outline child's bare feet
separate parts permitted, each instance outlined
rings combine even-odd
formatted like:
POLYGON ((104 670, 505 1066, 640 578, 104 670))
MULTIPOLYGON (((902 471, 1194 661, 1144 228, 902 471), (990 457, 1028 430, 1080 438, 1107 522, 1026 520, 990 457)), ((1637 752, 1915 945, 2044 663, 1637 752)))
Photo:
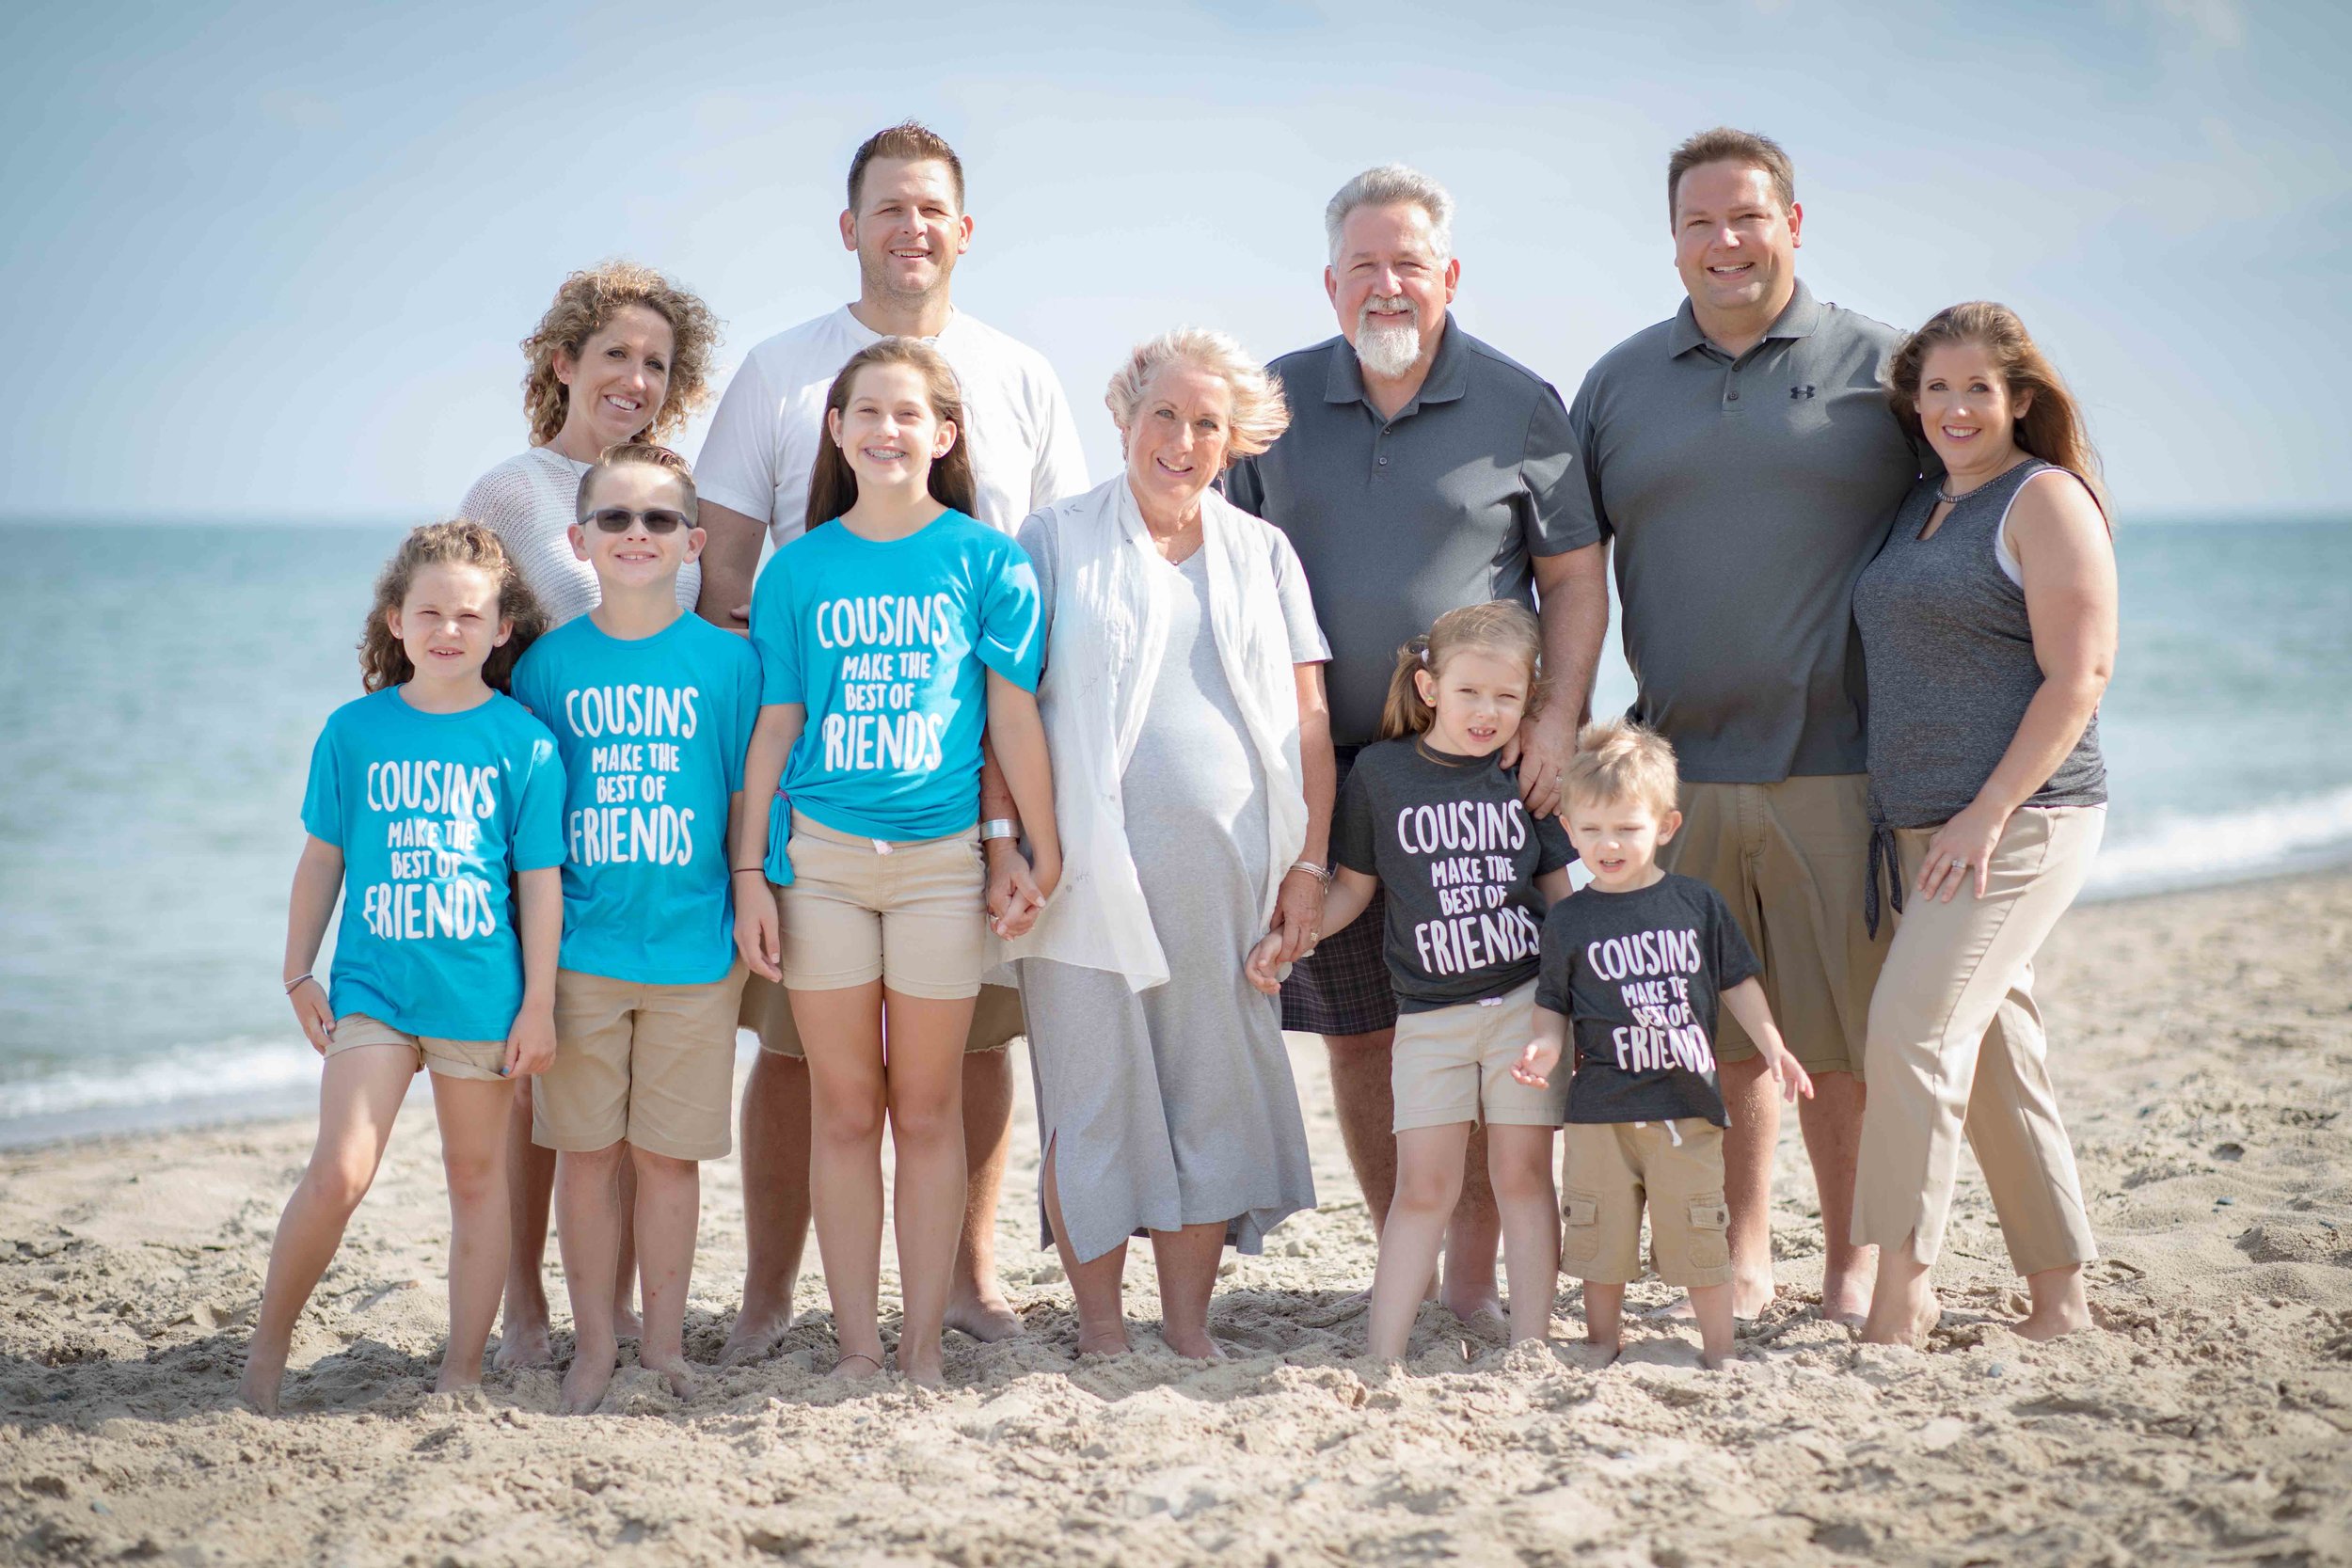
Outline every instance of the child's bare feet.
POLYGON ((673 1395, 680 1401, 691 1401, 698 1390, 700 1378, 692 1364, 682 1355, 648 1355, 641 1349, 638 1361, 644 1369, 661 1377, 673 1395))
POLYGON ((1188 1359, 1216 1361, 1226 1359, 1223 1351, 1204 1330, 1173 1331, 1164 1324, 1160 1334, 1163 1343, 1178 1355, 1188 1359))
POLYGON ((969 1281, 957 1279, 944 1316, 944 1327, 961 1332, 982 1343, 993 1343, 1022 1334, 1024 1325, 1004 1296, 992 1286, 976 1289, 969 1281))
POLYGON ((246 1366, 236 1387, 236 1398, 255 1414, 273 1418, 278 1411, 285 1360, 283 1351, 272 1354, 249 1349, 246 1366))
POLYGON ((601 1402, 612 1379, 617 1356, 617 1345, 609 1338, 594 1344, 584 1340, 576 1347, 572 1363, 563 1382, 559 1412, 567 1415, 591 1414, 601 1402))
POLYGON ((1116 1323, 1097 1326, 1081 1325, 1077 1353, 1082 1357, 1089 1355, 1115 1355, 1128 1354, 1132 1349, 1123 1321, 1116 1323))
POLYGON ((747 1307, 739 1312, 721 1351, 717 1363, 723 1368, 731 1368, 765 1358, 775 1352, 790 1329, 793 1316, 788 1304, 778 1311, 755 1314, 747 1307))
POLYGON ((469 1370, 457 1369, 445 1364, 437 1373, 433 1391, 437 1394, 474 1391, 479 1391, 482 1386, 481 1369, 478 1364, 469 1370))
POLYGON ((880 1357, 864 1353, 846 1353, 839 1357, 828 1375, 832 1379, 849 1382, 866 1381, 882 1374, 884 1369, 880 1357))
POLYGON ((614 1334, 616 1340, 640 1340, 643 1335, 642 1318, 633 1303, 616 1300, 613 1311, 614 1334))
POLYGON ((510 1288, 500 1329, 500 1341, 491 1364, 500 1370, 514 1370, 554 1364, 548 1308, 544 1295, 536 1292, 518 1300, 517 1293, 510 1288))
POLYGON ((1567 1353, 1572 1362, 1588 1370, 1597 1370, 1615 1363, 1621 1353, 1621 1341, 1593 1339, 1589 1338, 1567 1346, 1567 1353))

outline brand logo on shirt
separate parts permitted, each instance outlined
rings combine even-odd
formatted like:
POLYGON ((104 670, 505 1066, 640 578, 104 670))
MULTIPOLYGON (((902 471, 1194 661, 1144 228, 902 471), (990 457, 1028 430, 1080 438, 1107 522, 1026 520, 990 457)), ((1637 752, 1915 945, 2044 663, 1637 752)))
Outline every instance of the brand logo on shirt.
POLYGON ((1819 388, 1812 384, 1802 384, 1789 388, 1789 396, 1792 401, 1806 401, 1815 399, 1819 388))

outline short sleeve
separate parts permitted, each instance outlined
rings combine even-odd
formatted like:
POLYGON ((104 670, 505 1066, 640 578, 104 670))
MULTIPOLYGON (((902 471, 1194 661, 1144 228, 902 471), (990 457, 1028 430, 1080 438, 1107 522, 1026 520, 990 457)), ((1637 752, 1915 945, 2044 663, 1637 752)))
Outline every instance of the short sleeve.
POLYGON ((1708 905, 1711 927, 1709 946, 1718 994, 1761 974, 1763 968, 1724 898, 1710 886, 1700 884, 1708 905))
POLYGON ((1059 380, 1048 368, 1041 372, 1038 412, 1041 428, 1027 503, 1032 510, 1047 507, 1061 499, 1090 488, 1083 453, 1075 430, 1075 421, 1059 380))
POLYGON ((1039 510, 1024 521, 1017 531, 1017 540, 1037 578, 1040 596, 1040 633, 1042 645, 1041 671, 1050 659, 1056 576, 1057 568, 1058 534, 1051 510, 1039 510))
POLYGON ((1363 769, 1360 766, 1351 770, 1341 789, 1336 805, 1330 839, 1330 852, 1336 864, 1367 876, 1377 874, 1372 802, 1363 769))
POLYGON ((1533 556, 1556 556, 1597 543, 1602 533, 1592 515, 1590 491, 1584 481, 1584 465, 1568 417, 1556 390, 1548 384, 1542 388, 1529 420, 1520 475, 1533 509, 1526 546, 1533 556))
POLYGON ((755 355, 740 367, 722 397, 694 465, 695 488, 700 498, 748 516, 766 526, 772 525, 779 437, 777 407, 755 355))
POLYGON ((759 657, 742 642, 727 633, 733 679, 726 716, 724 769, 726 787, 730 795, 743 788, 743 773, 749 740, 755 726, 762 699, 763 678, 759 657))
POLYGON ((1044 634, 1041 620, 1039 580, 1027 556, 1015 544, 992 531, 987 539, 993 564, 983 584, 975 653, 983 665, 1024 689, 1034 692, 1041 672, 1044 634))
POLYGON ((1561 868, 1580 859, 1558 815, 1554 813, 1536 817, 1534 821, 1538 848, 1535 874, 1540 877, 1561 868))
POLYGON ((1575 534, 1589 542, 1608 538, 1613 532, 1602 504, 1600 473, 1595 459, 1594 405, 1598 396, 1597 383, 1600 372, 1597 366, 1585 378, 1565 417, 1573 463, 1557 497, 1562 512, 1564 535, 1575 534))
POLYGON ((310 836, 339 847, 342 847, 344 818, 339 749, 336 745, 331 722, 314 743, 301 816, 304 828, 310 836))
POLYGON ((1539 1007, 1566 1016, 1573 1016, 1573 942, 1565 927, 1563 913, 1573 900, 1574 895, 1555 905, 1548 913, 1542 928, 1535 1003, 1539 1007))
POLYGON ((1273 546, 1273 570, 1294 664, 1328 661, 1332 655, 1317 620, 1305 570, 1287 536, 1269 527, 1273 546))
POLYGON ((805 687, 800 654, 800 627, 795 624, 787 576, 788 569, 786 555, 781 552, 771 559, 755 583, 751 604, 750 637, 759 666, 761 705, 768 705, 805 703, 805 687))
POLYGON ((534 643, 515 665, 510 678, 511 695, 543 723, 553 725, 549 710, 551 706, 542 675, 548 661, 540 644, 534 643))
POLYGON ((564 778, 552 736, 534 721, 524 742, 521 784, 512 833, 510 863, 517 873, 562 865, 565 856, 563 824, 564 778))

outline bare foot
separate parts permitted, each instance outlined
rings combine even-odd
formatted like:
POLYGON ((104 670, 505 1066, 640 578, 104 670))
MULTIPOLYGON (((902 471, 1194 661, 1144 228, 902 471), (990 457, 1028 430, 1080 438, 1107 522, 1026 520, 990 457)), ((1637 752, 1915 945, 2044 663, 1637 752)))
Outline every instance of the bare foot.
POLYGON ((928 1354, 910 1355, 908 1348, 902 1344, 896 1354, 898 1371, 909 1382, 927 1388, 939 1388, 945 1386, 944 1362, 939 1349, 934 1346, 928 1354))
POLYGON ((1588 1338, 1566 1347, 1566 1354, 1572 1363, 1588 1370, 1598 1370, 1615 1362, 1621 1353, 1621 1341, 1602 1341, 1588 1338))
POLYGON ((1458 1291, 1450 1289, 1440 1292, 1439 1301, 1444 1307, 1465 1324, 1486 1323, 1492 1326, 1508 1327, 1500 1298, 1492 1281, 1487 1280, 1483 1290, 1468 1289, 1458 1291))
POLYGON ((284 1354, 265 1355, 257 1351, 249 1351, 246 1368, 237 1386, 235 1398, 257 1415, 271 1417, 278 1415, 284 1368, 284 1354))
POLYGON ((866 1381, 882 1374, 884 1369, 880 1357, 864 1353, 847 1353, 839 1357, 828 1375, 832 1379, 849 1382, 866 1381))
POLYGON ((780 1312, 755 1315, 748 1307, 739 1313, 719 1355, 719 1365, 725 1369, 766 1358, 774 1353, 788 1332, 792 1323, 792 1315, 788 1307, 780 1312))
MULTIPOLYGON (((1769 1275, 1759 1277, 1738 1277, 1733 1282, 1733 1314, 1736 1321, 1754 1322, 1776 1300, 1777 1289, 1769 1275)), ((1687 1295, 1643 1314, 1648 1321, 1695 1321, 1694 1312, 1687 1295)))
POLYGON ((641 1367, 661 1377, 673 1395, 682 1402, 691 1401, 698 1391, 700 1379, 691 1363, 683 1356, 648 1356, 641 1350, 638 1360, 641 1367))
POLYGON ((609 1338, 599 1345, 583 1343, 577 1347, 569 1369, 563 1382, 558 1412, 567 1415, 585 1415, 593 1412, 599 1404, 614 1375, 618 1348, 609 1338))
POLYGON ((1174 1333, 1163 1324, 1160 1335, 1164 1344, 1180 1356, 1189 1359, 1207 1361, 1219 1361, 1226 1359, 1224 1352, 1205 1331, 1174 1333))
POLYGON ((2046 1342, 2093 1327, 2087 1307, 2072 1302, 2037 1307, 2026 1318, 2011 1324, 2012 1332, 2028 1340, 2046 1342))
POLYGON ((641 1340, 643 1333, 642 1319, 635 1306, 628 1302, 616 1301, 613 1309, 614 1333, 616 1340, 641 1340))
POLYGON ((433 1391, 437 1394, 480 1391, 482 1386, 481 1371, 479 1366, 464 1371, 445 1365, 437 1373, 433 1391))
POLYGON ((493 1367, 503 1371, 552 1365, 554 1360, 546 1303, 541 1297, 533 1313, 527 1302, 518 1309, 511 1305, 501 1319, 499 1345, 492 1358, 493 1367))
POLYGON ((1132 1348, 1127 1336, 1124 1322, 1114 1324, 1097 1327, 1081 1326, 1077 1353, 1082 1357, 1092 1355, 1116 1355, 1128 1354, 1132 1348))
POLYGON ((953 1292, 944 1317, 944 1327, 959 1331, 983 1343, 993 1343, 1022 1334, 1025 1324, 1000 1292, 992 1288, 981 1291, 970 1291, 960 1283, 953 1292))
POLYGON ((1873 1279, 1871 1274, 1856 1269, 1844 1278, 1824 1278, 1820 1314, 1823 1319, 1850 1326, 1861 1326, 1867 1323, 1871 1304, 1873 1279))
POLYGON ((1883 1302, 1873 1304, 1876 1309, 1862 1329, 1865 1343, 1900 1344, 1914 1349, 1926 1350, 1929 1337, 1940 1322, 1942 1310, 1939 1299, 1931 1290, 1927 1290, 1907 1320, 1890 1327, 1880 1321, 1894 1308, 1883 1302))

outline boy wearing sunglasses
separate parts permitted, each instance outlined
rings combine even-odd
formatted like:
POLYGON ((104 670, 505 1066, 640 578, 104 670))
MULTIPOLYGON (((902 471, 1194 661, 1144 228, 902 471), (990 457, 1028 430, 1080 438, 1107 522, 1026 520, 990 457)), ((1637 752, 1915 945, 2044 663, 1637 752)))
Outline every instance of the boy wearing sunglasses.
MULTIPOLYGON (((729 1153, 736 1019, 744 973, 734 956, 732 877, 744 755, 760 701, 759 661, 745 641, 679 610, 675 579, 704 547, 692 479, 682 458, 657 445, 611 447, 580 479, 571 546, 595 570, 601 602, 534 643, 514 672, 514 694, 554 732, 565 779, 563 941, 555 991, 556 1063, 540 1078, 533 1101, 533 1141, 559 1151, 555 1206, 563 1263, 578 1344, 562 1390, 565 1413, 594 1411, 612 1379, 617 1353, 612 1307, 620 1229, 618 1165, 634 1164, 639 1264, 644 1297, 639 1363, 685 1399, 694 1384, 682 1346, 682 1321, 699 1217, 699 1162, 729 1153)), ((743 885, 765 896, 755 863, 743 885)))

